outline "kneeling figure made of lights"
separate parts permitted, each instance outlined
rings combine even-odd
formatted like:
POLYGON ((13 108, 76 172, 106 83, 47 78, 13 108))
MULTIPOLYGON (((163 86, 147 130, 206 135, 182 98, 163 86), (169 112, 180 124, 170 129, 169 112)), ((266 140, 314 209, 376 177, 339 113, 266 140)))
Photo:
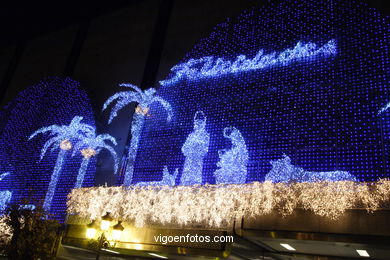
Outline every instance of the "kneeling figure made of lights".
POLYGON ((216 180, 216 184, 220 184, 224 183, 229 184, 240 184, 246 182, 247 173, 248 155, 248 151, 246 146, 245 141, 240 131, 234 127, 228 127, 223 130, 224 137, 228 138, 232 143, 232 147, 229 149, 223 149, 218 151, 219 157, 220 159, 216 166, 220 167, 214 173, 216 180))

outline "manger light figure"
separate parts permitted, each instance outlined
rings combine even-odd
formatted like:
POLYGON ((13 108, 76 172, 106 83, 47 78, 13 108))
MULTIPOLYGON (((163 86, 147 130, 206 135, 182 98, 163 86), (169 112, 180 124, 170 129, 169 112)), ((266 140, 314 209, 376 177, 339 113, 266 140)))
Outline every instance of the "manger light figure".
POLYGON ((81 122, 83 117, 79 116, 75 116, 69 125, 53 125, 46 127, 41 128, 34 132, 29 138, 29 140, 40 134, 50 133, 50 138, 45 143, 41 150, 40 159, 41 161, 49 148, 52 147, 51 152, 58 148, 60 149, 57 158, 46 195, 44 200, 43 207, 46 211, 49 211, 51 206, 52 201, 55 191, 58 180, 67 152, 72 149, 72 142, 86 138, 94 135, 95 129, 91 126, 87 124, 81 122))
POLYGON ((175 186, 176 176, 177 178, 178 172, 178 168, 176 168, 173 174, 170 174, 167 166, 164 166, 163 171, 163 176, 161 181, 142 182, 137 183, 135 186, 175 186))
POLYGON ((194 131, 190 133, 181 149, 185 157, 185 160, 182 174, 180 183, 183 185, 189 185, 202 184, 202 179, 203 161, 206 154, 207 154, 210 140, 210 137, 206 130, 206 123, 207 119, 202 111, 196 111, 194 118, 194 131))
POLYGON ((282 159, 275 160, 271 161, 272 168, 270 172, 265 176, 265 181, 270 181, 275 183, 280 182, 284 183, 293 182, 309 182, 332 181, 358 181, 355 177, 349 173, 345 171, 333 171, 319 172, 307 171, 297 166, 292 165, 290 157, 284 154, 282 159))
POLYGON ((145 116, 149 115, 150 105, 155 102, 160 103, 167 112, 167 121, 170 121, 172 117, 172 110, 171 106, 167 101, 156 95, 156 89, 150 88, 144 91, 132 84, 120 84, 120 86, 127 87, 133 90, 127 91, 119 92, 110 97, 104 104, 103 111, 113 102, 117 102, 111 110, 108 123, 111 123, 113 119, 117 116, 117 112, 125 106, 133 102, 138 103, 134 113, 131 128, 131 141, 127 156, 127 163, 125 171, 125 175, 123 185, 126 186, 130 186, 133 178, 134 169, 134 165, 138 149, 138 145, 145 119, 145 116))
POLYGON ((106 134, 96 135, 95 134, 92 136, 88 136, 84 138, 79 139, 77 143, 76 143, 74 147, 72 156, 74 156, 79 150, 83 157, 79 170, 76 182, 74 188, 81 188, 84 180, 85 175, 89 162, 91 158, 99 153, 103 148, 109 151, 114 160, 114 174, 116 174, 118 167, 118 160, 116 152, 112 146, 116 146, 117 144, 116 139, 110 135, 106 134))
MULTIPOLYGON (((12 193, 11 191, 7 190, 3 191, 0 191, 0 211, 2 211, 6 208, 7 204, 11 201, 12 193)), ((10 172, 6 172, 0 175, 0 181, 4 179, 6 176, 10 175, 10 172)))
POLYGON ((218 151, 219 157, 220 159, 216 166, 220 167, 213 173, 216 179, 216 183, 219 184, 223 183, 228 184, 241 184, 246 182, 247 172, 247 166, 249 158, 248 151, 246 146, 245 141, 241 133, 237 128, 233 127, 226 127, 223 132, 224 137, 228 138, 232 143, 232 147, 229 149, 223 149, 218 151))

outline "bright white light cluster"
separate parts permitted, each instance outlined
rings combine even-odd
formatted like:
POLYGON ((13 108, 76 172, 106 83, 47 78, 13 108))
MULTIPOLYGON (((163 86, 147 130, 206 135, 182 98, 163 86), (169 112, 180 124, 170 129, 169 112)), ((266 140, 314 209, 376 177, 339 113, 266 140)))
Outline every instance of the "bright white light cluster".
MULTIPOLYGON (((12 192, 8 190, 4 190, 6 191, 0 191, 0 212, 4 210, 9 202, 10 202, 12 196, 12 192)), ((10 175, 10 172, 5 172, 0 175, 0 181, 2 180, 9 175, 10 175)))
POLYGON ((389 207, 390 197, 390 180, 382 180, 373 184, 369 184, 346 181, 333 182, 301 183, 273 183, 269 182, 244 184, 179 186, 171 187, 167 186, 153 187, 96 187, 77 189, 73 189, 68 198, 68 213, 89 220, 95 219, 109 212, 117 219, 130 222, 134 222, 136 226, 141 227, 154 224, 159 225, 191 226, 200 225, 204 227, 221 228, 231 227, 235 219, 239 219, 243 217, 259 217, 269 213, 273 210, 277 210, 283 215, 289 215, 297 208, 302 208, 311 211, 315 214, 333 219, 340 218, 346 209, 361 208, 371 212, 379 208, 389 207))
POLYGON ((10 172, 4 172, 6 173, 2 173, 0 176, 0 182, 2 180, 9 175, 10 175, 10 172))
POLYGON ((264 50, 260 49, 254 58, 248 58, 244 55, 238 55, 235 61, 228 61, 221 58, 216 58, 213 56, 208 56, 197 59, 191 59, 184 63, 178 64, 170 69, 176 74, 172 78, 158 82, 163 86, 173 84, 182 79, 195 80, 208 77, 215 77, 227 74, 253 70, 261 69, 276 65, 286 65, 293 61, 311 57, 315 57, 320 55, 329 56, 337 53, 337 47, 335 39, 332 39, 319 48, 315 43, 310 42, 306 44, 299 42, 296 45, 293 49, 288 49, 280 53, 278 56, 276 52, 264 55, 264 50))
POLYGON ((234 127, 228 127, 223 130, 224 137, 228 138, 232 143, 232 147, 228 149, 219 150, 218 152, 220 160, 216 165, 220 168, 215 171, 214 175, 216 179, 216 183, 219 184, 225 183, 228 184, 241 184, 246 182, 247 171, 248 157, 248 151, 246 146, 245 141, 240 131, 234 127))
POLYGON ((6 245, 10 243, 12 236, 12 230, 10 226, 6 223, 8 217, 4 215, 2 216, 0 216, 0 253, 2 253, 1 250, 3 247, 4 249, 6 245))
POLYGON ((292 165, 290 157, 285 154, 282 159, 271 161, 272 167, 271 171, 265 176, 265 181, 278 182, 307 182, 330 181, 357 181, 354 176, 345 171, 339 171, 317 172, 307 171, 299 167, 292 165))
POLYGON ((119 92, 107 99, 103 106, 103 112, 111 103, 116 102, 116 103, 111 110, 108 122, 109 124, 117 115, 118 111, 122 109, 125 106, 133 102, 138 103, 138 105, 133 116, 131 131, 131 143, 128 151, 124 181, 123 185, 127 186, 131 185, 134 169, 134 164, 138 149, 139 140, 144 123, 145 118, 149 113, 151 103, 157 102, 161 104, 167 112, 167 121, 172 120, 172 107, 166 100, 156 95, 156 89, 152 88, 143 91, 135 85, 123 83, 119 85, 123 87, 128 87, 132 89, 131 91, 127 91, 119 92))
POLYGON ((390 108, 390 101, 389 103, 380 109, 378 113, 379 114, 385 111, 390 108))
POLYGON ((112 156, 114 160, 114 174, 116 174, 118 167, 118 160, 116 152, 110 143, 107 143, 107 141, 111 142, 115 147, 117 144, 116 139, 109 134, 105 134, 97 135, 94 132, 94 135, 90 136, 89 135, 85 137, 78 140, 74 147, 73 156, 79 151, 83 155, 83 159, 80 167, 75 186, 75 188, 81 188, 84 180, 85 175, 90 159, 97 154, 103 149, 108 150, 112 156))
POLYGON ((4 190, 6 191, 0 191, 0 212, 4 210, 9 202, 11 201, 12 196, 12 192, 8 190, 4 190))
POLYGON ((202 184, 203 161, 208 151, 210 139, 210 135, 206 130, 206 125, 207 119, 203 111, 196 111, 194 118, 194 131, 189 134, 181 150, 186 159, 185 160, 182 174, 180 184, 183 185, 189 185, 202 184))
POLYGON ((46 211, 49 211, 51 206, 52 201, 63 164, 66 154, 71 148, 71 145, 73 141, 81 140, 87 137, 91 137, 95 135, 95 128, 87 124, 81 122, 83 117, 79 116, 75 116, 69 125, 53 125, 46 127, 41 128, 34 132, 29 138, 29 140, 33 138, 39 134, 49 133, 50 138, 46 141, 41 151, 40 160, 46 154, 47 150, 51 147, 51 153, 55 150, 60 148, 60 149, 55 165, 51 178, 44 202, 43 207, 46 211))

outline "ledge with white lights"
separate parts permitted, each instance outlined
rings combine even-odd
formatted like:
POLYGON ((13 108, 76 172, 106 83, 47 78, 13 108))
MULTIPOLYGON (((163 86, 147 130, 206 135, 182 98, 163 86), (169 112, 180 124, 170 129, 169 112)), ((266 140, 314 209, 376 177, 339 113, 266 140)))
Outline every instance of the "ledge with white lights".
POLYGON ((390 209, 390 180, 381 180, 374 183, 362 183, 346 181, 334 182, 302 183, 273 183, 269 182, 232 185, 177 186, 173 187, 164 186, 160 187, 96 187, 75 189, 68 195, 68 212, 73 222, 85 223, 98 218, 108 212, 116 219, 129 223, 137 227, 143 227, 158 226, 167 228, 201 228, 219 230, 232 230, 234 221, 244 218, 255 219, 269 214, 276 211, 282 216, 292 215, 296 209, 302 209, 315 215, 327 218, 331 220, 337 220, 349 209, 364 209, 368 214, 380 209, 390 209))

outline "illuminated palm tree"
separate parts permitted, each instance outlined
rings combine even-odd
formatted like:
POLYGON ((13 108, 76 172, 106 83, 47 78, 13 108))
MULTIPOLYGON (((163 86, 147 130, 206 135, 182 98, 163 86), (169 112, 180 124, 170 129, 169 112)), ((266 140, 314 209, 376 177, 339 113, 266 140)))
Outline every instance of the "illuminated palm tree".
POLYGON ((46 127, 41 128, 34 132, 29 138, 29 140, 40 134, 50 133, 50 139, 46 141, 41 151, 40 158, 41 161, 49 148, 52 147, 51 150, 52 151, 60 147, 60 149, 51 178, 44 202, 43 207, 46 211, 49 211, 51 206, 52 201, 55 191, 58 180, 63 164, 66 154, 72 147, 72 141, 83 139, 83 138, 94 135, 95 129, 91 126, 80 121, 84 118, 80 116, 75 116, 69 125, 53 125, 46 127))
POLYGON ((104 104, 103 109, 104 111, 112 102, 117 101, 111 111, 109 119, 109 123, 117 116, 117 112, 125 106, 133 102, 138 103, 138 105, 135 110, 133 117, 131 129, 131 143, 128 151, 126 168, 125 170, 124 185, 127 186, 131 185, 134 169, 134 164, 138 148, 139 140, 144 123, 145 116, 149 114, 150 106, 152 103, 157 102, 161 104, 167 112, 167 121, 170 121, 172 117, 172 110, 171 106, 167 101, 156 95, 156 89, 150 88, 144 91, 137 87, 131 84, 120 84, 120 86, 131 88, 133 90, 127 91, 119 92, 110 97, 104 104))
POLYGON ((97 154, 103 149, 107 149, 110 153, 114 159, 115 164, 114 165, 114 174, 116 174, 118 166, 118 162, 117 155, 114 149, 111 144, 105 141, 110 141, 113 145, 117 145, 115 138, 110 135, 106 134, 100 134, 102 135, 88 137, 80 139, 75 145, 73 151, 73 157, 77 151, 80 151, 83 157, 81 165, 78 174, 76 183, 74 188, 81 188, 90 159, 97 154))

